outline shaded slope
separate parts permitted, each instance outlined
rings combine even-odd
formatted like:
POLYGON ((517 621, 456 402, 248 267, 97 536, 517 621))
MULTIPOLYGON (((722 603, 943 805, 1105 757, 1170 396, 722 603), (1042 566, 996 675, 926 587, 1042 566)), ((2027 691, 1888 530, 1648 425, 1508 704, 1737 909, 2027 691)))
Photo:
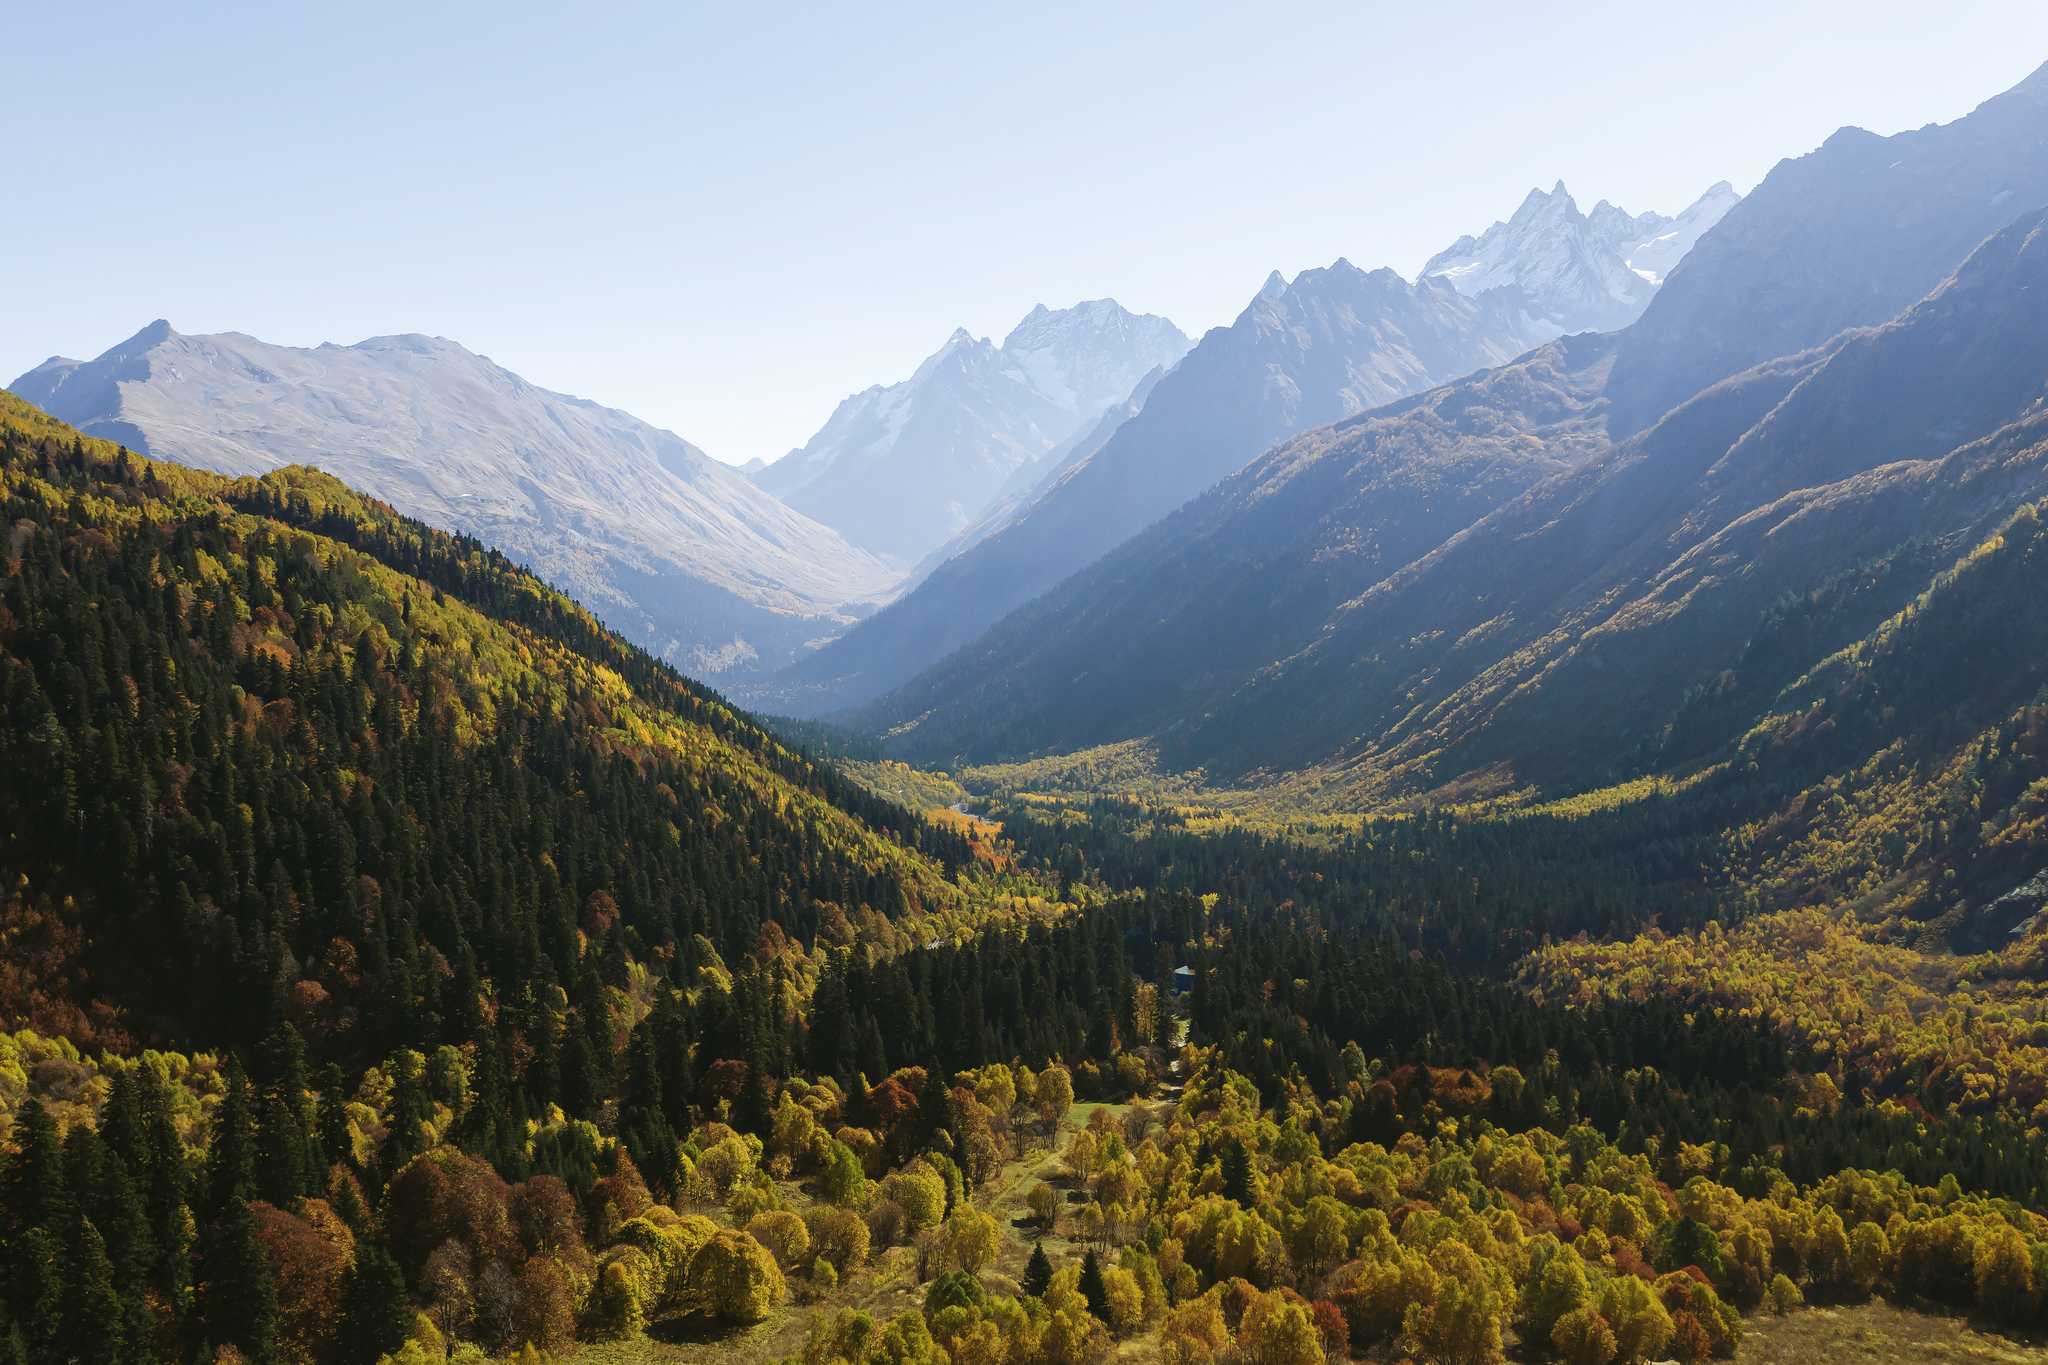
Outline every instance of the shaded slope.
POLYGON ((2017 86, 1988 100, 1963 119, 1885 137, 1845 126, 1810 155, 1782 161, 1693 248, 1627 335, 1613 372, 1616 437, 1634 433, 1695 392, 1766 359, 1814 347, 1846 328, 1879 325, 1934 289, 1980 241, 2048 198, 2048 64, 2017 86))
POLYGON ((529 1002, 594 970, 607 933, 615 970, 668 953, 683 972, 752 954, 766 918, 808 937, 861 918, 857 906, 950 916, 968 904, 948 873, 969 857, 963 842, 812 764, 492 551, 401 518, 329 477, 299 467, 239 481, 130 458, 9 397, 0 398, 0 495, 13 527, 0 623, 0 857, 8 925, 56 945, 8 978, 8 1009, 39 988, 98 1016, 108 1037, 250 1046, 288 1017, 327 1055, 363 1064, 394 1048, 476 1041, 482 1066, 501 1065, 504 1040, 479 1036, 477 989, 529 1002))
POLYGON ((1612 350, 1601 338, 1555 341, 1514 364, 1291 439, 1009 617, 973 645, 847 719, 857 727, 891 734, 893 748, 938 763, 964 753, 982 762, 1100 743, 1197 721, 1249 673, 1290 652, 1343 602, 1531 485, 1604 448, 1601 385, 1612 350))
MULTIPOLYGON (((1160 734, 1179 719, 1165 756, 1227 777, 1343 759, 1357 764, 1367 792, 1450 776, 1519 756, 1555 779, 1609 772, 1676 709, 1666 672, 1725 667, 1766 602, 1930 530, 1907 511, 1864 530, 1770 540, 1770 563, 1710 622, 1721 577, 1681 557, 1727 527, 1801 490, 1828 488, 1887 461, 1933 459, 2017 416, 2015 378, 1993 335, 2007 322, 1974 303, 1954 325, 1982 329, 1985 354, 1940 351, 1925 319, 1918 332, 1929 361, 1894 345, 1833 359, 1851 340, 1829 330, 1842 318, 1871 321, 1872 280, 1940 282, 1979 241, 1978 224, 2020 217, 2048 127, 2040 75, 1950 127, 1872 142, 1922 156, 1943 195, 1887 181, 1850 204, 1855 230, 1832 224, 1836 184, 1868 159, 1865 135, 1846 132, 1814 155, 1786 163, 1702 239, 1639 324, 1612 339, 1616 357, 1605 386, 1609 435, 1638 437, 1468 527, 1451 528, 1441 543, 1327 620, 1268 600, 1175 637, 1178 616, 1204 614, 1169 582, 1123 597, 1135 577, 1096 575, 1064 605, 1064 618, 1028 617, 1071 640, 999 632, 945 664, 946 687, 915 685, 864 714, 895 728, 914 720, 969 755, 1017 752, 1014 736, 1033 735, 1047 747, 1160 734), (1116 658, 1134 621, 1148 638, 1182 640, 1181 658, 1155 661, 1154 674, 1187 710, 1117 734, 1064 696, 1079 668, 1062 675, 1025 658, 1116 658), (1554 679, 1535 681, 1610 617, 1631 627, 1682 616, 1685 622, 1608 649, 1604 636, 1587 639, 1580 664, 1610 681, 1561 694, 1557 738, 1544 755, 1503 749, 1480 735, 1544 733, 1533 718, 1491 731, 1494 706, 1540 711, 1554 679), (1799 384, 1832 364, 1832 407, 1793 405, 1770 449, 1730 450, 1799 384), (1262 653, 1277 661, 1226 702, 1207 664, 1262 653), (1666 363, 1690 401, 1654 421, 1666 363), (1817 330, 1804 350, 1756 363, 1735 343, 1761 350, 1817 330), (1272 617, 1289 621, 1299 658, 1273 646, 1272 617), (1674 297, 1699 330, 1656 320, 1674 297), (1988 177, 2023 187, 1974 197, 1988 177), (980 716, 973 708, 1000 695, 1000 708, 980 716)), ((1276 528, 1244 513, 1241 526, 1186 521, 1209 555, 1245 565, 1318 552, 1341 558, 1350 527, 1316 520, 1276 528)), ((1168 563, 1200 564, 1164 527, 1145 553, 1168 563)), ((1969 523, 1982 509, 1943 514, 1939 535, 1969 523)), ((2005 288, 2029 288, 2020 266, 2005 288)), ((2027 323, 2011 339, 2024 354, 2027 323)))
POLYGON ((1849 335, 1823 353, 1770 365, 1718 386, 1602 460, 1531 493, 1336 614, 1314 645, 1267 672, 1196 731, 1186 757, 1225 769, 1353 758, 1380 780, 1427 780, 1507 761, 1524 780, 1574 785, 1649 759, 1686 689, 1728 666, 1767 604, 1916 536, 1956 534, 2005 513, 2037 489, 2044 471, 2033 412, 2048 378, 2048 238, 2039 212, 1988 241, 1945 286, 1885 328, 1849 335), (1424 639, 1402 633, 1424 618, 1443 634, 1424 639), (1746 430, 1734 431, 1745 404, 1764 409, 1746 430), (1474 651, 1465 636, 1485 623, 1488 638, 1474 651))
POLYGON ((959 329, 903 383, 870 388, 845 400, 807 444, 753 474, 754 483, 806 515, 838 530, 852 543, 905 564, 915 562, 965 527, 1014 477, 1024 474, 1127 397, 1148 372, 1175 363, 1193 344, 1171 322, 1155 315, 1134 315, 1107 298, 1054 312, 1039 305, 997 346, 959 329))
POLYGON ((1364 272, 1342 261, 1258 296, 1230 328, 1212 330, 1153 391, 1143 409, 1089 457, 1068 470, 1008 525, 934 571, 918 589, 766 684, 751 686, 741 695, 762 708, 810 715, 877 696, 978 635, 993 622, 1104 553, 1281 439, 1489 365, 1503 364, 1524 349, 1515 309, 1498 295, 1472 301, 1439 281, 1411 285, 1389 270, 1364 272))

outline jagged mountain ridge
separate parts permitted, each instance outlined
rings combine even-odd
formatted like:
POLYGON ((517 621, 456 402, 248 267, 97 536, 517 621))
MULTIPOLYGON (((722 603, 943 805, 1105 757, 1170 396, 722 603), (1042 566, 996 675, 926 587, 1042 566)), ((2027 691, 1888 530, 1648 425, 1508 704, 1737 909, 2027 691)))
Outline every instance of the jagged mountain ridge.
POLYGON ((1167 318, 1130 313, 1108 298, 1054 312, 1039 304, 999 346, 959 328, 907 381, 870 388, 845 400, 810 442, 751 475, 756 484, 865 549, 905 565, 914 564, 967 526, 1006 486, 1127 397, 1148 371, 1174 365, 1192 344, 1167 318))
POLYGON ((1630 219, 1602 201, 1595 231, 1560 186, 1553 196, 1534 191, 1513 220, 1453 246, 1482 254, 1492 274, 1446 275, 1443 252, 1413 285, 1389 270, 1365 272, 1342 260, 1289 281, 1275 270, 1232 328, 1213 330, 1182 366, 1202 361, 1202 381, 1169 376, 1139 414, 1021 492, 1014 485, 916 570, 884 612, 748 693, 769 709, 804 714, 864 702, 901 683, 1281 439, 1513 358, 1563 333, 1631 321, 1658 286, 1613 253, 1615 245, 1648 253, 1665 267, 1738 198, 1723 181, 1674 220, 1650 213, 1630 219), (1626 317, 1589 309, 1585 299, 1606 299, 1614 276, 1630 281, 1626 317))
POLYGON ((779 666, 810 640, 839 633, 853 620, 845 605, 877 597, 899 576, 888 566, 773 499, 681 438, 614 409, 540 388, 446 339, 403 335, 308 349, 271 345, 241 334, 185 337, 161 320, 88 363, 56 357, 13 382, 12 391, 73 425, 145 453, 228 474, 258 474, 293 463, 315 464, 428 524, 473 533, 568 589, 642 646, 699 676, 730 678, 779 666))
MULTIPOLYGON (((1277 450, 928 674, 851 717, 911 756, 971 760, 1064 750, 1151 733, 1171 760, 1226 776, 1336 764, 1366 803, 1487 769, 1566 786, 1623 771, 1692 684, 1724 667, 1768 601, 1918 535, 1959 535, 2027 494, 2032 466, 2008 451, 2003 466, 1949 453, 2013 420, 2032 380, 2022 375, 1999 401, 1968 399, 1981 374, 1905 368, 1857 380, 1885 394, 1869 403, 1846 381, 1849 339, 1764 364, 1698 395, 1645 432, 1639 415, 1661 381, 1652 347, 1665 346, 1680 369, 1703 363, 1696 336, 1654 323, 1670 296, 1661 294, 1635 329, 1571 342, 1577 370, 1612 365, 1596 395, 1607 440, 1626 440, 1492 511, 1327 616, 1268 566, 1342 561, 1351 526, 1274 527, 1257 509, 1327 477, 1338 454, 1362 468, 1361 449, 1315 432, 1277 450), (1152 640, 1200 641, 1204 659, 1239 657, 1224 633, 1271 640, 1276 615, 1291 621, 1296 645, 1267 649, 1268 662, 1223 685, 1182 651, 1154 648, 1122 688, 1180 702, 1179 711, 1140 717, 1095 695, 1065 706, 1075 676, 1055 666, 1082 657, 1135 661, 1100 624, 1138 622, 1152 640), (1769 461, 1719 463, 1801 386, 1886 416, 1879 423, 1780 447, 1769 461), (1234 587, 1240 621, 1209 609, 1203 593, 1154 594, 1153 564, 1238 565, 1261 581, 1234 587), (1952 404, 1941 422, 1914 424, 1886 405, 1923 381, 1944 385, 1952 404), (1719 467, 1713 498, 1690 485, 1719 467), (1735 565, 1755 568, 1729 589, 1735 565)), ((1739 249, 1694 253, 1670 277, 1677 305, 1728 335, 1742 335, 1741 302, 1757 296, 1750 270, 1794 279, 1808 256, 1811 297, 1782 300, 1780 312, 1802 321, 1776 333, 1809 348, 1829 339, 1811 333, 1837 319, 1869 324, 1872 267, 1889 283, 1922 277, 1985 208, 1975 189, 1996 167, 1984 143, 2003 145, 2009 175, 2039 174, 2021 156, 2048 132, 2048 116, 2026 127, 2008 94, 1940 132, 1901 136, 1956 163, 1950 198, 1930 208, 1916 183, 1895 182, 1911 213, 1870 205, 1881 230, 1859 230, 1865 262, 1827 257, 1844 238, 1827 219, 1845 143, 1860 158, 1860 139, 1839 135, 1809 158, 1783 163, 1701 243, 1771 241, 1774 255, 1739 249)), ((1515 422, 1551 409, 1556 395, 1535 389, 1505 409, 1469 402, 1474 421, 1515 422)), ((1413 399, 1372 417, 1399 432, 1422 420, 1413 399)), ((2008 292, 2032 298, 2021 252, 2008 292)), ((2022 327, 1988 351, 2036 344, 2022 327)))
POLYGON ((1532 345, 1562 334, 1618 330, 1639 318, 1673 266, 1741 198, 1726 181, 1718 182, 1674 219, 1651 211, 1633 216, 1602 199, 1589 214, 1581 214, 1561 180, 1549 194, 1533 188, 1509 221, 1495 223, 1480 238, 1464 237, 1426 262, 1420 277, 1441 277, 1469 296, 1505 288, 1520 289, 1530 315, 1524 329, 1532 345))
POLYGON ((1390 269, 1363 271, 1343 259, 1259 292, 1231 327, 1214 329, 1154 388, 1141 409, 979 542, 937 567, 921 585, 839 640, 744 694, 766 710, 810 715, 876 697, 977 636, 996 620, 1092 561, 1278 440, 1485 366, 1504 363, 1525 349, 1518 308, 1497 294, 1470 300, 1439 280, 1412 284, 1390 269))

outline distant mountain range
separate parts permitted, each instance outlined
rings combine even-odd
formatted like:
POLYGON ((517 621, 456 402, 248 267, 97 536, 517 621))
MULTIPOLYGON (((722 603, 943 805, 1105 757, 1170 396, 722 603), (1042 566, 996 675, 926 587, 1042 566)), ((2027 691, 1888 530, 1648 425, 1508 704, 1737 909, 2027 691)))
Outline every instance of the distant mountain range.
MULTIPOLYGON (((1568 331, 1630 322, 1654 296, 1673 260, 1738 199, 1724 181, 1674 220, 1652 213, 1631 217, 1602 203, 1588 219, 1560 184, 1549 196, 1534 191, 1511 220, 1439 254, 1412 284, 1390 269, 1364 271, 1344 259, 1288 280, 1275 271, 1232 326, 1213 330, 1133 408, 1073 450, 1033 486, 1009 488, 921 566, 901 596, 870 619, 771 678, 749 679, 738 694, 765 710, 808 716, 869 701, 970 642, 990 626, 1282 440, 1511 359, 1568 331)), ((1522 471, 1530 478, 1547 466, 1540 459, 1522 471)))
MULTIPOLYGON (((1846 128, 1809 156, 1783 162, 1674 266, 1638 322, 1617 333, 1562 337, 1515 361, 1288 440, 1018 611, 956 655, 846 718, 917 759, 988 761, 1148 736, 1166 763, 1233 780, 1314 768, 1333 783, 1332 803, 1368 806, 1440 791, 1466 799, 1529 785, 1556 791, 1648 772, 1726 748, 1829 644, 1759 644, 1762 619, 1791 593, 1850 592, 1846 644, 1913 600, 1943 559, 2048 490, 2048 280, 2048 67, 1961 120, 1885 138, 1846 128)), ((820 654, 849 650, 915 594, 820 654)))
POLYGON ((431 525, 472 533, 555 581, 632 639, 691 673, 724 682, 784 665, 810 642, 838 635, 902 574, 766 494, 683 439, 617 410, 539 388, 447 339, 408 335, 306 349, 271 345, 245 335, 184 336, 160 320, 88 363, 56 357, 12 382, 11 391, 77 427, 142 452, 225 473, 259 473, 291 463, 314 464, 431 525))
POLYGON ((1192 343, 1165 317, 1132 314, 1108 298, 1055 312, 1038 305, 998 347, 961 329, 902 383, 872 387, 845 400, 809 443, 751 474, 758 485, 862 548, 910 566, 966 527, 1013 479, 1024 478, 1067 441, 1093 427, 1109 408, 1124 403, 1147 372, 1176 364, 1192 343))

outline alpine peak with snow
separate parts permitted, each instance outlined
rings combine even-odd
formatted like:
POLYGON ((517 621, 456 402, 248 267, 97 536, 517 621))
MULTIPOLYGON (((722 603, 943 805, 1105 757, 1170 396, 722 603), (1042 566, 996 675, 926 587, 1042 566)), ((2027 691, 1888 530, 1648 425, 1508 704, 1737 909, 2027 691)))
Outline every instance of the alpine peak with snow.
POLYGON ((1620 329, 1639 317, 1676 263, 1741 198, 1727 181, 1718 182, 1675 218, 1651 212, 1634 215, 1602 199, 1589 214, 1581 214, 1561 179, 1549 194, 1533 188, 1509 221, 1495 223, 1476 239, 1466 235, 1426 262, 1419 278, 1440 277, 1465 295, 1476 297, 1494 290, 1519 290, 1528 342, 1532 346, 1565 334, 1620 329))
POLYGON ((955 534, 1017 476, 1023 478, 1078 433, 1090 431, 1108 409, 1124 402, 1150 370, 1176 364, 1193 343, 1163 316, 1132 314, 1108 298, 1056 311, 1037 305, 998 346, 959 328, 904 381, 847 397, 809 443, 754 474, 755 482, 796 510, 834 529, 856 546, 907 567, 955 534))

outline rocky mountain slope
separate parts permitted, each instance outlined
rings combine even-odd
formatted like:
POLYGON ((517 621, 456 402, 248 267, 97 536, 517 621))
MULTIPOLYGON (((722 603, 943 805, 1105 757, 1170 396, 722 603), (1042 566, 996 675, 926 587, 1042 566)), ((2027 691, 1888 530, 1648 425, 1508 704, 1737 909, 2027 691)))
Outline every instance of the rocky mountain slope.
POLYGON ((11 391, 88 432, 124 443, 139 452, 229 474, 257 474, 292 463, 314 464, 427 523, 476 535, 563 586, 642 646, 694 674, 726 681, 781 666, 810 641, 839 634, 900 575, 882 561, 780 503, 682 439, 620 411, 540 388, 446 339, 408 335, 306 349, 272 345, 244 335, 183 336, 160 320, 91 362, 54 358, 14 381, 11 391))
POLYGON ((1724 182, 1674 220, 1653 213, 1630 217, 1603 202, 1589 219, 1560 187, 1550 196, 1535 191, 1510 222, 1456 243, 1411 284, 1390 270, 1363 271, 1343 260, 1288 281, 1276 271, 1232 327, 1214 329, 1128 420, 1028 489, 1013 487, 919 567, 901 598, 852 632, 748 693, 769 709, 805 714, 862 702, 909 678, 1280 440, 1490 366, 1497 366, 1561 334, 1629 322, 1655 293, 1665 269, 1738 198, 1724 182), (1651 263, 1632 271, 1629 252, 1651 263))
MULTIPOLYGON (((1365 804, 1462 778, 1570 787, 1651 767, 1684 697, 1728 669, 1769 604, 1915 542, 1959 543, 2041 488, 2036 450, 2024 427, 2042 394, 2043 248, 2028 207, 2048 201, 2048 107, 2041 74, 1959 122, 1886 140, 1842 132, 1811 156, 1783 164, 1699 243, 1636 325, 1615 336, 1566 339, 1516 365, 1285 444, 856 719, 912 754, 945 759, 1061 751, 1149 733, 1170 762, 1229 776, 1321 766, 1365 804), (1370 513, 1390 459, 1436 469, 1480 469, 1502 436, 1529 443, 1524 468, 1550 453, 1572 467, 1507 495, 1412 560, 1370 513), (1874 333, 1854 332, 1910 280, 1932 295, 1874 333), (1644 421, 1676 375, 1707 378, 1688 401, 1644 421), (1838 227, 1837 190, 1857 183, 1866 214, 1853 233, 1838 227), (1862 170, 1899 161, 1918 156, 1921 173, 1869 183, 1862 170), (1975 253, 1996 182, 2001 233, 1975 253), (1733 365, 1775 341, 1789 353, 1733 365), (1100 659, 1108 678, 1071 667, 1100 659)), ((1432 511, 1471 486, 1452 477, 1415 500, 1432 511)), ((1918 589, 1904 575, 1875 611, 1918 589)))
POLYGON ((810 442, 752 475, 757 485, 875 554, 912 565, 968 525, 1013 477, 1024 475, 1065 442, 1093 427, 1108 409, 1124 402, 1147 372, 1176 363, 1192 343, 1164 317, 1132 314, 1108 298, 1057 312, 1036 306, 999 346, 959 329, 905 381, 848 397, 810 442))
POLYGON ((988 626, 1290 433, 1329 422, 1489 364, 1504 363, 1525 348, 1517 311, 1495 296, 1471 300, 1440 281, 1411 284, 1389 269, 1368 272, 1342 261, 1267 285, 1231 327, 1214 329, 1153 390, 1142 410, 1115 430, 1090 456, 1073 464, 1003 525, 937 569, 917 588, 848 635, 747 694, 771 710, 810 714, 874 697, 977 636, 988 626))

